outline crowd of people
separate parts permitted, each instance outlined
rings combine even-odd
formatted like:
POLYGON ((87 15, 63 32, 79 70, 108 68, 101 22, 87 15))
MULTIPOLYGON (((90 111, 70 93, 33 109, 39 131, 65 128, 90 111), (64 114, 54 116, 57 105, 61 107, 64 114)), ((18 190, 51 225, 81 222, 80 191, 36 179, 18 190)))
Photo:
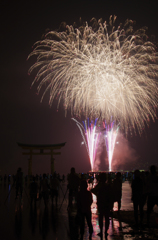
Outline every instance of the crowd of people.
MULTIPOLYGON (((63 191, 60 184, 62 182, 67 183, 68 201, 67 211, 71 211, 74 206, 73 202, 74 202, 77 210, 76 221, 80 228, 80 239, 83 239, 85 226, 85 218, 87 222, 89 230, 89 239, 92 239, 93 228, 91 206, 93 202, 92 194, 96 195, 99 224, 100 231, 98 235, 103 239, 103 218, 105 218, 105 237, 107 239, 110 217, 112 220, 114 203, 117 202, 118 208, 118 219, 120 216, 122 194, 122 183, 127 180, 128 180, 131 186, 132 194, 131 199, 133 202, 135 225, 136 228, 144 228, 144 206, 147 202, 147 221, 146 226, 150 228, 150 217, 154 206, 158 204, 158 177, 156 169, 156 166, 152 165, 149 171, 142 171, 136 170, 133 172, 120 174, 120 172, 115 173, 111 172, 107 173, 104 172, 98 173, 77 174, 72 166, 71 170, 66 179, 65 174, 61 177, 55 171, 53 175, 45 175, 47 174, 32 176, 29 180, 29 184, 30 204, 36 206, 37 200, 42 199, 44 200, 45 207, 47 207, 49 197, 52 199, 52 203, 58 208, 58 204, 59 188, 63 191), (96 180, 94 185, 94 179, 96 180), (89 184, 90 188, 87 188, 89 184), (138 217, 140 214, 140 220, 138 217)), ((13 176, 13 185, 15 185, 16 193, 16 198, 22 197, 24 184, 28 184, 28 177, 24 177, 21 168, 18 168, 16 175, 13 176)), ((9 179, 5 174, 4 183, 8 180, 8 184, 11 180, 11 175, 9 179)))
MULTIPOLYGON (((105 218, 105 239, 108 236, 109 222, 113 215, 113 206, 116 201, 118 205, 118 219, 120 216, 121 203, 122 193, 122 186, 123 178, 120 172, 115 173, 107 173, 103 172, 96 176, 97 180, 97 184, 88 191, 87 189, 87 180, 81 177, 80 179, 76 173, 73 167, 68 178, 69 199, 69 203, 68 207, 72 207, 72 200, 73 196, 75 197, 78 211, 77 215, 80 220, 80 229, 81 239, 83 239, 84 231, 85 220, 86 218, 89 229, 89 238, 90 240, 93 232, 91 208, 92 202, 93 202, 92 193, 96 195, 97 199, 97 203, 99 223, 100 233, 98 234, 102 240, 103 238, 103 218, 105 218), (79 187, 80 187, 80 191, 78 192, 79 187)), ((144 171, 135 170, 133 173, 128 174, 128 180, 131 185, 132 193, 131 199, 133 203, 134 210, 135 228, 144 228, 145 226, 150 227, 150 217, 154 206, 158 204, 158 175, 156 170, 156 166, 152 165, 149 171, 144 172, 144 171), (146 225, 143 225, 144 209, 145 202, 147 205, 147 221, 146 225), (138 211, 140 211, 140 221, 138 221, 138 211)), ((88 180, 88 182, 92 183, 93 177, 88 180)))
POLYGON ((77 218, 79 222, 81 239, 83 239, 84 234, 85 218, 89 228, 89 239, 92 239, 93 228, 92 223, 92 219, 91 206, 93 202, 92 193, 96 195, 97 199, 98 214, 100 231, 99 235, 102 240, 103 236, 103 217, 105 217, 105 237, 107 238, 108 234, 107 232, 109 228, 109 223, 112 212, 114 202, 118 202, 118 213, 121 207, 122 187, 122 179, 119 171, 113 181, 111 178, 112 174, 108 174, 109 178, 105 172, 96 175, 97 180, 97 184, 93 187, 93 183, 94 177, 92 173, 89 177, 87 181, 85 174, 80 177, 75 173, 75 169, 71 167, 71 172, 68 177, 68 181, 69 197, 68 209, 72 207, 72 200, 74 196, 77 206, 77 218), (88 186, 88 182, 92 184, 92 188, 89 190, 87 190, 88 186))

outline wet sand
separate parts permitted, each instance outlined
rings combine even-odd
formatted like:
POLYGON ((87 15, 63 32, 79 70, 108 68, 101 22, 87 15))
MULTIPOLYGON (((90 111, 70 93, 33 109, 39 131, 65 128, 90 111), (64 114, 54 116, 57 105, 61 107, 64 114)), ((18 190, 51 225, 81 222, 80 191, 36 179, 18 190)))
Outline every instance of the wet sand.
MULTIPOLYGON (((67 187, 67 183, 61 184, 59 195, 58 209, 55 208, 50 199, 49 198, 48 209, 45 208, 43 200, 37 202, 36 208, 30 208, 29 190, 27 185, 24 188, 22 200, 18 199, 15 199, 15 187, 10 184, 3 185, 3 182, 0 186, 0 240, 25 240, 42 239, 68 240, 70 239, 75 240, 79 239, 78 225, 76 223, 76 210, 75 206, 70 212, 67 211, 68 197, 66 189, 67 187), (63 197, 66 192, 66 198, 63 197)), ((129 182, 125 182, 123 185, 122 204, 121 211, 121 220, 122 230, 120 227, 120 222, 118 221, 117 210, 117 204, 114 205, 114 210, 113 221, 110 219, 110 227, 108 232, 109 234, 107 239, 122 239, 126 240, 131 239, 131 240, 138 239, 151 239, 155 240, 158 239, 158 213, 154 212, 151 217, 151 229, 146 228, 142 230, 138 230, 133 227, 134 223, 133 205, 131 201, 131 190, 129 182)), ((97 235, 99 232, 99 228, 97 211, 96 200, 94 195, 94 201, 92 205, 92 220, 94 231, 92 238, 94 240, 98 240, 101 238, 97 235)), ((88 228, 86 223, 84 239, 88 239, 88 228)), ((146 223, 146 213, 144 219, 144 223, 146 223)), ((157 211, 157 207, 153 210, 157 211)))

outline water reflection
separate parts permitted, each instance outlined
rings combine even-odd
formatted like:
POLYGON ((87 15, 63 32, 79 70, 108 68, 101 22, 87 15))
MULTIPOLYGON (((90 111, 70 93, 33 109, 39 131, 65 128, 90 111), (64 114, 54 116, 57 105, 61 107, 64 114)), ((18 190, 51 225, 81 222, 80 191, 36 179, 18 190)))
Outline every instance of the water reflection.
MULTIPOLYGON (((79 226, 76 217, 77 212, 75 206, 71 211, 67 211, 67 203, 68 205, 67 194, 63 202, 64 195, 62 194, 66 192, 66 184, 62 186, 63 190, 60 193, 60 197, 57 210, 52 203, 50 198, 48 208, 45 208, 43 201, 37 201, 37 205, 30 205, 28 190, 25 186, 26 193, 24 190, 22 200, 19 196, 15 201, 15 188, 11 185, 5 184, 0 186, 0 190, 1 194, 0 199, 1 215, 0 224, 1 227, 0 232, 0 236, 6 236, 2 239, 23 240, 28 239, 30 240, 35 239, 48 239, 46 240, 55 239, 62 239, 66 240, 70 239, 75 240, 79 238, 79 226), (62 202, 63 205, 60 211, 59 210, 62 202), (7 230, 9 226, 10 231, 7 230), (5 205, 4 204, 7 197, 5 205)), ((108 230, 109 236, 106 238, 109 240, 114 239, 122 239, 126 240, 131 239, 158 239, 158 237, 156 234, 156 230, 144 230, 141 232, 137 232, 130 227, 126 224, 121 221, 121 215, 119 221, 111 217, 109 231, 108 230)), ((93 228, 94 232, 92 238, 94 240, 98 240, 101 238, 97 235, 99 231, 98 215, 97 210, 96 197, 97 196, 93 195, 92 214, 92 220, 93 228)), ((129 205, 130 197, 130 186, 127 182, 123 186, 123 192, 122 209, 126 209, 126 207, 133 209, 132 205, 129 205)), ((89 239, 89 233, 87 223, 85 229, 84 239, 89 239)), ((115 204, 114 208, 115 214, 117 211, 117 204, 115 204)), ((89 189, 93 186, 89 185, 89 189)))
POLYGON ((52 203, 51 210, 51 224, 54 234, 56 235, 58 227, 58 213, 56 208, 52 203))
POLYGON ((20 207, 17 212, 16 210, 15 213, 15 234, 17 237, 17 239, 21 239, 22 225, 23 224, 22 219, 22 211, 20 207))
POLYGON ((34 208, 31 204, 30 209, 30 214, 29 221, 29 225, 31 229, 32 235, 36 234, 35 233, 35 231, 37 224, 37 209, 35 205, 34 208))
POLYGON ((73 240, 78 239, 79 235, 79 228, 78 223, 76 217, 76 212, 72 211, 68 211, 69 228, 69 230, 68 234, 71 240, 73 240))
POLYGON ((49 221, 48 212, 48 208, 45 208, 44 211, 43 215, 41 211, 39 222, 39 227, 40 235, 41 233, 43 239, 46 239, 47 236, 49 231, 49 221))

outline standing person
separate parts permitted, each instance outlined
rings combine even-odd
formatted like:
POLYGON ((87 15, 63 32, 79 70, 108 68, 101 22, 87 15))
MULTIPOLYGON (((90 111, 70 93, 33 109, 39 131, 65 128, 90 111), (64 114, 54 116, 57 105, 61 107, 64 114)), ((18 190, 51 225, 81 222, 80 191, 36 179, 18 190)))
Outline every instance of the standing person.
POLYGON ((2 176, 0 174, 0 186, 2 182, 2 176))
POLYGON ((99 178, 100 178, 98 183, 95 188, 91 189, 91 192, 95 194, 97 197, 97 202, 99 217, 99 221, 100 233, 97 235, 99 235, 102 240, 103 238, 103 217, 105 217, 105 238, 107 239, 108 234, 107 232, 109 228, 109 224, 110 212, 112 204, 111 193, 111 186, 106 183, 107 178, 106 173, 101 173, 99 178))
POLYGON ((140 177, 140 172, 139 170, 135 170, 134 174, 134 178, 132 182, 131 189, 132 187, 132 199, 134 208, 134 212, 135 224, 136 228, 138 228, 138 209, 139 207, 140 215, 140 226, 142 226, 143 222, 144 210, 143 212, 144 203, 143 190, 144 188, 142 179, 140 177))
POLYGON ((92 202, 93 204, 92 194, 91 192, 87 190, 88 185, 86 181, 87 180, 82 180, 80 186, 80 190, 78 194, 77 200, 77 204, 78 214, 80 218, 80 231, 81 237, 80 239, 82 240, 83 238, 85 226, 85 218, 86 218, 89 229, 89 239, 92 239, 93 228, 91 218, 92 217, 91 208, 92 202))
POLYGON ((40 183, 40 191, 41 191, 45 206, 46 207, 47 207, 49 196, 49 189, 48 178, 47 180, 46 175, 44 172, 43 177, 43 178, 40 183))
POLYGON ((32 208, 32 204, 34 200, 34 206, 36 207, 37 196, 38 188, 38 184, 37 184, 35 176, 33 176, 32 181, 30 184, 29 189, 30 187, 30 191, 31 205, 32 208))
POLYGON ((68 184, 67 188, 69 189, 69 197, 68 210, 72 205, 73 197, 75 197, 75 201, 77 202, 78 187, 79 187, 80 180, 78 175, 76 174, 74 166, 73 168, 72 166, 70 174, 68 176, 68 184))
POLYGON ((147 171, 146 174, 143 170, 141 173, 141 178, 143 182, 143 208, 145 204, 146 204, 148 192, 147 187, 147 174, 146 176, 147 171))
POLYGON ((15 178, 16 184, 16 200, 19 192, 20 190, 20 195, 22 199, 23 185, 23 173, 21 168, 18 168, 17 173, 15 178))
POLYGON ((4 186, 6 184, 7 176, 5 173, 4 178, 4 186))
POLYGON ((156 166, 154 165, 153 164, 150 168, 150 173, 147 179, 148 198, 147 203, 147 224, 150 228, 150 216, 154 206, 157 205, 158 205, 158 176, 156 170, 156 166))
POLYGON ((122 230, 122 226, 120 212, 121 206, 122 190, 122 177, 120 172, 118 172, 117 171, 116 176, 113 181, 112 184, 112 200, 113 204, 112 202, 111 217, 113 226, 114 226, 113 221, 113 213, 114 203, 117 202, 118 208, 117 215, 118 213, 119 226, 120 224, 119 229, 122 230))
POLYGON ((121 206, 122 190, 122 180, 121 173, 119 172, 117 172, 116 177, 113 182, 112 186, 113 190, 113 201, 118 203, 118 215, 120 212, 121 206))
POLYGON ((56 209, 57 207, 58 199, 60 182, 57 176, 56 172, 55 171, 52 177, 51 175, 50 182, 50 188, 52 200, 52 204, 54 199, 55 197, 56 209))
POLYGON ((65 175, 63 173, 62 178, 62 183, 65 183, 65 175))
POLYGON ((9 173, 8 178, 8 184, 10 184, 11 180, 11 175, 9 173))

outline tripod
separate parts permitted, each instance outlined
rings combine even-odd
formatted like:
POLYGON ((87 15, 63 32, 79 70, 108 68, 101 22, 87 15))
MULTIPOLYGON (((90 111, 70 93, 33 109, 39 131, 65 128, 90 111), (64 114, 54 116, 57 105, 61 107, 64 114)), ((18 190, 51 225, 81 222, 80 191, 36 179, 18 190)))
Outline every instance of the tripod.
POLYGON ((64 197, 61 204, 59 208, 59 212, 61 208, 65 199, 68 189, 67 187, 65 194, 64 193, 64 197))
MULTIPOLYGON (((15 179, 8 194, 4 202, 5 205, 6 203, 6 202, 8 199, 13 188, 15 184, 16 180, 15 179)), ((27 193, 25 188, 23 188, 28 199, 28 200, 30 204, 30 200, 27 193)))
POLYGON ((8 194, 4 202, 4 205, 8 199, 8 197, 9 197, 13 187, 14 187, 15 183, 15 179, 8 194))
POLYGON ((63 194, 64 197, 65 195, 63 191, 63 187, 62 189, 61 185, 59 185, 61 190, 63 194))

